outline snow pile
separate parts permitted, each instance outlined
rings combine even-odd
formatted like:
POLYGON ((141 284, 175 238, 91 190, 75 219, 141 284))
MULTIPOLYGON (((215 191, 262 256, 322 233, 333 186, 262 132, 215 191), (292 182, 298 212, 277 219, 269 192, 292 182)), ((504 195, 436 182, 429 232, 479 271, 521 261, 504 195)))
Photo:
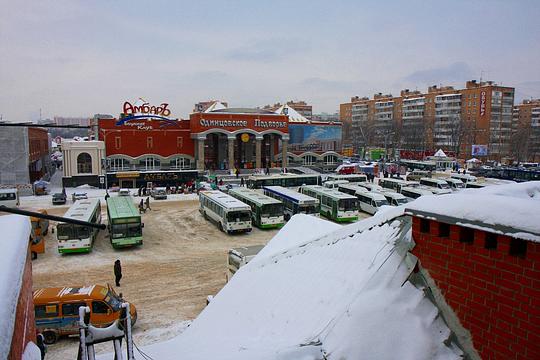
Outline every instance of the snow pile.
POLYGON ((410 240, 410 220, 403 217, 391 220, 404 212, 399 208, 369 219, 343 227, 310 216, 295 216, 254 260, 240 269, 230 281, 184 333, 168 341, 144 347, 143 351, 154 359, 297 359, 323 359, 323 354, 329 359, 458 359, 460 352, 444 345, 444 341, 450 332, 437 316, 437 310, 424 296, 422 291, 405 282, 411 269, 405 265, 405 251, 396 251, 396 244, 407 247, 410 240))
POLYGON ((462 225, 467 226, 467 221, 480 223, 492 226, 502 226, 516 230, 508 235, 534 241, 540 241, 540 221, 538 215, 540 211, 540 181, 529 182, 492 186, 481 189, 467 189, 455 194, 420 197, 406 206, 409 210, 425 212, 459 219, 462 225))
POLYGON ((31 342, 29 342, 26 346, 24 352, 22 356, 22 360, 41 360, 41 352, 39 348, 35 343, 31 342))
POLYGON ((17 215, 0 216, 0 227, 2 234, 0 238, 0 271, 0 354, 8 354, 10 349, 14 325, 16 309, 24 271, 25 264, 27 257, 28 245, 31 227, 28 217, 17 215))

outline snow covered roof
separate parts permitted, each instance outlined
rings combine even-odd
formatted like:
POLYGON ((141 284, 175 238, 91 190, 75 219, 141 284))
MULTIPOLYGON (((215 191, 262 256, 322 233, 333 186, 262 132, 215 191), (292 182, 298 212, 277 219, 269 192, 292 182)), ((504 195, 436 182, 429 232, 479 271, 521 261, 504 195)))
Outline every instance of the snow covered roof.
POLYGON ((409 262, 406 250, 410 244, 410 218, 404 217, 394 218, 403 214, 403 208, 392 208, 372 218, 344 227, 308 215, 295 215, 254 259, 239 270, 192 324, 180 335, 170 340, 145 347, 143 352, 156 359, 177 359, 180 353, 183 359, 322 359, 325 355, 332 359, 358 359, 362 358, 383 359, 458 359, 461 351, 443 344, 451 333, 438 315, 438 309, 427 299, 422 291, 406 281, 414 265, 409 262))
POLYGON ((286 114, 289 118, 289 122, 308 123, 311 121, 309 120, 299 113, 294 109, 288 105, 285 104, 278 108, 275 112, 276 113, 282 115, 286 114))
POLYGON ((540 242, 540 222, 538 216, 540 212, 540 181, 490 186, 480 189, 466 189, 454 194, 421 197, 407 205, 407 212, 416 215, 438 219, 445 222, 507 235, 516 238, 540 242))
POLYGON ((475 163, 482 162, 476 158, 472 158, 466 161, 467 163, 472 162, 470 163, 475 163))
POLYGON ((220 110, 227 109, 227 106, 223 103, 219 101, 215 101, 214 103, 207 108, 204 112, 207 113, 216 110, 220 110))
POLYGON ((15 215, 0 216, 0 229, 2 229, 2 236, 0 236, 0 269, 0 335, 0 354, 9 354, 14 325, 17 304, 27 257, 28 245, 31 228, 29 218, 24 216, 15 215))
POLYGON ((442 149, 440 149, 433 155, 436 157, 447 157, 447 156, 442 149))

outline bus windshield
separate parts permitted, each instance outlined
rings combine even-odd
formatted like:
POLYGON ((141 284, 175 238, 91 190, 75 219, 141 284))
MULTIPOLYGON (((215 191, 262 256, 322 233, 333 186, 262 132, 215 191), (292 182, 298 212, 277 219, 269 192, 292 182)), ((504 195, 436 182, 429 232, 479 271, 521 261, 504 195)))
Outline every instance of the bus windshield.
POLYGON ((338 210, 341 211, 351 211, 356 209, 356 199, 341 199, 338 204, 339 204, 338 210))
POLYGON ((396 199, 398 205, 400 205, 408 203, 408 200, 406 199, 396 199))
POLYGON ((110 305, 114 312, 120 310, 122 302, 121 301, 117 296, 109 291, 104 299, 105 302, 110 305))
POLYGON ((140 223, 133 223, 129 224, 116 224, 112 225, 112 238, 135 237, 142 236, 142 232, 141 225, 140 223))
POLYGON ((380 207, 384 205, 389 205, 388 201, 386 200, 376 200, 375 203, 377 207, 380 207))
POLYGON ((304 205, 299 207, 299 213, 314 214, 318 213, 319 212, 317 206, 315 205, 304 205))
POLYGON ((58 224, 57 229, 57 236, 58 240, 68 240, 73 238, 74 237, 73 232, 73 226, 70 224, 58 224))
POLYGON ((439 188, 446 189, 450 189, 450 186, 446 183, 444 184, 439 184, 439 188))
POLYGON ((241 222, 250 221, 251 217, 251 213, 248 211, 242 210, 244 211, 232 211, 227 213, 227 221, 230 222, 241 222))
POLYGON ((283 214, 283 208, 282 204, 267 204, 269 205, 264 205, 261 210, 261 216, 264 217, 271 217, 282 216, 283 214))

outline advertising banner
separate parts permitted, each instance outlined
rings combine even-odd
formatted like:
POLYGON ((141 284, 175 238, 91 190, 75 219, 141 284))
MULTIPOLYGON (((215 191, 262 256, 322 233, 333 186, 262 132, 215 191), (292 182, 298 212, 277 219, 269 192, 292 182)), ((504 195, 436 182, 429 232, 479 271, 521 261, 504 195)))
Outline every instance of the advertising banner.
POLYGON ((342 131, 341 126, 327 125, 295 124, 289 124, 289 133, 290 137, 289 146, 289 151, 306 152, 304 151, 323 152, 330 151, 341 152, 342 146, 342 131))
POLYGON ((487 156, 488 154, 488 146, 486 145, 472 145, 472 153, 471 151, 472 156, 487 156))

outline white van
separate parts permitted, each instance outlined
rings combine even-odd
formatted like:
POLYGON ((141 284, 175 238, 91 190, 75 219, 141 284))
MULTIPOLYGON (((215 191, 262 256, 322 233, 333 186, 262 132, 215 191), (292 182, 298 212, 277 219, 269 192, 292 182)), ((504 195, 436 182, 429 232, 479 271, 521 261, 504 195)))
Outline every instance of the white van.
POLYGON ((10 188, 6 189, 0 189, 0 205, 4 205, 8 207, 12 207, 19 206, 20 204, 18 189, 14 188, 10 188))
POLYGON ((130 196, 131 194, 129 189, 125 188, 121 188, 120 190, 119 188, 119 192, 118 195, 121 196, 130 196))
POLYGON ((363 183, 358 183, 358 187, 359 186, 366 188, 369 191, 377 191, 379 192, 383 190, 384 189, 380 186, 372 183, 365 183, 361 182, 363 183))
POLYGON ((250 246, 242 247, 230 249, 228 253, 227 262, 227 283, 234 274, 238 271, 240 267, 244 266, 256 256, 265 245, 252 245, 250 246))
POLYGON ((164 187, 157 187, 151 190, 151 196, 155 199, 167 199, 167 195, 166 188, 164 187))
POLYGON ((381 206, 385 205, 389 205, 387 199, 381 194, 377 192, 357 192, 356 197, 358 197, 360 210, 368 213, 373 215, 378 211, 381 206))
POLYGON ((415 199, 421 196, 426 195, 432 195, 434 194, 430 191, 416 187, 404 187, 406 188, 402 188, 401 194, 411 199, 415 199))
POLYGON ((459 179, 451 178, 445 178, 442 180, 446 181, 452 190, 457 191, 457 190, 465 188, 465 184, 459 179))
POLYGON ((403 194, 392 191, 385 191, 381 193, 381 194, 386 198, 389 203, 389 205, 395 206, 399 206, 408 203, 410 200, 405 196, 403 194))
POLYGON ((464 183, 466 184, 470 182, 476 182, 477 178, 474 176, 469 174, 465 174, 453 173, 451 176, 451 178, 460 180, 464 183))
POLYGON ((420 185, 424 186, 429 187, 429 191, 431 191, 435 194, 440 195, 445 194, 449 194, 453 191, 450 188, 449 184, 445 181, 441 179, 429 178, 421 178, 420 181, 420 185))

